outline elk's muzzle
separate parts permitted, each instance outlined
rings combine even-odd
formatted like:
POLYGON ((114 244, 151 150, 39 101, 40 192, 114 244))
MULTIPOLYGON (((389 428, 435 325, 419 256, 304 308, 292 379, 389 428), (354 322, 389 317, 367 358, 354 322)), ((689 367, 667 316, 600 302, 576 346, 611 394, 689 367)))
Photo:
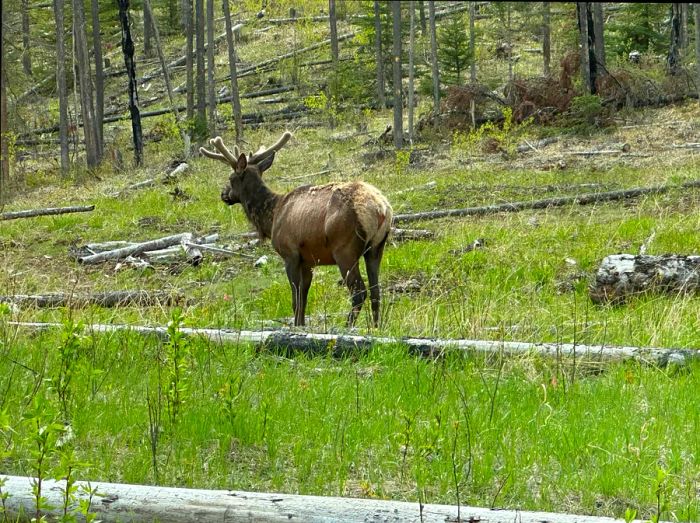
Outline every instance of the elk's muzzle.
POLYGON ((226 186, 222 187, 221 194, 221 200, 228 205, 232 205, 237 202, 235 202, 230 192, 230 186, 228 185, 224 185, 226 186))

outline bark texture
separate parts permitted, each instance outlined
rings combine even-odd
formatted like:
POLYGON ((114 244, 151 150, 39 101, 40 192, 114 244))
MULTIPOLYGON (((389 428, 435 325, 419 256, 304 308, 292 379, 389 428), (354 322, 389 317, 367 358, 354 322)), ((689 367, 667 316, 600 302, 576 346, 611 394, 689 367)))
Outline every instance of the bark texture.
POLYGON ((403 148, 403 123, 402 100, 402 79, 401 62, 402 44, 401 21, 401 3, 397 0, 391 0, 393 28, 393 51, 392 56, 393 82, 393 127, 394 145, 397 150, 403 148))
POLYGON ((58 208, 47 208, 19 211, 0 213, 0 221, 39 216, 63 214, 81 212, 89 212, 95 209, 94 204, 89 206, 77 206, 58 208))
POLYGON ((605 257, 597 272, 595 282, 589 290, 591 299, 597 303, 622 303, 628 298, 637 294, 648 292, 665 292, 677 294, 684 293, 697 293, 700 289, 700 256, 666 255, 659 256, 643 255, 618 254, 605 257))
POLYGON ((61 293, 56 293, 36 295, 20 295, 0 296, 0 302, 11 303, 21 307, 31 307, 46 308, 67 306, 74 307, 82 307, 88 305, 95 305, 107 308, 123 306, 138 306, 143 307, 163 305, 168 306, 175 305, 183 301, 183 295, 177 294, 139 290, 133 291, 110 291, 81 295, 76 295, 61 293))
POLYGON ((374 3, 374 17, 375 39, 375 57, 376 63, 377 85, 378 102, 381 109, 386 107, 383 55, 382 44, 380 10, 379 1, 375 0, 374 3))
POLYGON ((243 138, 242 119, 236 60, 237 60, 233 34, 230 10, 229 4, 229 0, 222 0, 223 6, 223 10, 225 21, 229 63, 230 81, 231 100, 235 127, 235 138, 237 144, 243 138))
POLYGON ((64 0, 53 0, 54 13, 56 28, 56 68, 57 90, 59 105, 59 135, 60 153, 61 171, 63 176, 67 176, 70 166, 69 156, 68 129, 68 97, 65 66, 65 42, 64 19, 64 0))
POLYGON ((130 27, 129 4, 129 0, 118 0, 119 14, 121 25, 121 44, 129 81, 128 89, 129 97, 129 109, 132 126, 135 160, 137 166, 142 165, 143 159, 143 137, 138 97, 134 55, 134 44, 131 35, 130 27))

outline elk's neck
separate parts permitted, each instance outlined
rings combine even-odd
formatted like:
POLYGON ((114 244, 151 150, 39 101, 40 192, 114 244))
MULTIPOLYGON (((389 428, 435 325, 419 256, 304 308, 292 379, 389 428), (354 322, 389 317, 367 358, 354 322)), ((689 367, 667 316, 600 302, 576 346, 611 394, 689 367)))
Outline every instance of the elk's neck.
POLYGON ((257 179, 253 178, 244 182, 244 193, 241 199, 243 208, 248 219, 262 238, 271 238, 272 226, 274 214, 274 210, 281 196, 275 193, 266 186, 266 185, 259 176, 257 179))

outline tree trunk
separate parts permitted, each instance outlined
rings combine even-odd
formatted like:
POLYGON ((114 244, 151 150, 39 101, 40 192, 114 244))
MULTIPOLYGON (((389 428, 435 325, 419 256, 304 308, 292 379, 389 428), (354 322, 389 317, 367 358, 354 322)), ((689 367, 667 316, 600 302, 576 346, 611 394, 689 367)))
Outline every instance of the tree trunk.
POLYGON ((476 81, 476 69, 475 46, 475 2, 470 0, 469 5, 469 48, 471 57, 470 72, 470 81, 475 84, 476 81))
POLYGON ((236 143, 240 143, 243 137, 242 118, 237 74, 236 57, 229 4, 229 0, 223 0, 223 11, 225 20, 226 30, 231 87, 231 97, 235 128, 235 137, 236 143))
POLYGON ((431 65, 433 85, 434 104, 435 124, 437 125, 438 116, 440 111, 440 88, 439 71, 437 55, 437 38, 436 33, 435 10, 434 0, 429 0, 428 4, 429 10, 430 39, 431 47, 431 65))
POLYGON ((101 42, 98 0, 91 0, 92 29, 94 57, 95 63, 95 124, 97 132, 96 142, 97 150, 97 160, 99 164, 102 161, 104 146, 103 120, 104 110, 104 66, 101 42))
POLYGON ((84 6, 82 0, 73 0, 73 25, 76 73, 80 89, 80 106, 83 123, 83 129, 87 162, 88 169, 93 169, 99 165, 98 142, 98 134, 93 96, 93 86, 91 81, 90 64, 85 27, 85 19, 84 6))
POLYGON ((30 31, 29 8, 29 0, 21 0, 21 11, 22 33, 22 62, 24 73, 29 76, 32 76, 32 67, 30 49, 30 31))
POLYGON ((382 48, 381 22, 379 0, 374 0, 374 16, 375 38, 375 50, 377 74, 377 85, 378 103, 381 108, 385 108, 386 106, 384 71, 384 62, 382 48))
POLYGON ((184 142, 185 137, 180 125, 180 120, 177 106, 175 103, 170 78, 170 74, 163 53, 157 23, 149 0, 144 0, 144 15, 147 15, 152 22, 153 37, 155 41, 156 50, 161 66, 168 96, 169 102, 182 137, 184 142))
POLYGON ((334 72, 337 76, 337 70, 339 58, 339 51, 337 27, 336 10, 336 5, 335 0, 329 0, 329 21, 330 29, 331 51, 331 56, 334 72))
POLYGON ((207 34, 207 97, 208 115, 209 119, 208 124, 208 132, 212 135, 216 135, 216 113, 217 115, 216 105, 215 65, 214 52, 215 45, 214 38, 214 0, 206 0, 207 34))
POLYGON ((542 13, 543 21, 542 31, 543 41, 543 72, 544 76, 550 76, 551 46, 551 36, 550 13, 550 2, 543 2, 543 9, 542 13))
POLYGON ((155 22, 152 17, 152 11, 147 10, 144 5, 143 16, 143 31, 144 53, 147 58, 152 57, 153 53, 152 35, 155 22))
POLYGON ((408 127, 409 143, 412 147, 414 138, 414 58, 415 36, 415 9, 414 0, 410 0, 409 4, 410 14, 410 29, 409 52, 409 71, 408 94, 408 127))
MULTIPOLYGON (((690 349, 597 345, 587 345, 568 343, 540 343, 494 340, 400 338, 296 332, 287 330, 239 331, 183 327, 179 332, 188 337, 200 336, 218 344, 231 343, 235 344, 246 343, 256 344, 264 349, 292 354, 296 352, 328 355, 331 346, 333 356, 339 357, 383 345, 404 346, 413 354, 434 358, 443 355, 450 350, 459 352, 506 355, 521 357, 535 354, 539 356, 559 359, 572 357, 594 361, 613 361, 628 360, 665 365, 671 362, 679 364, 700 360, 700 350, 690 349)), ((462 519, 448 518, 446 514, 428 519, 428 515, 438 516, 434 511, 426 512, 424 521, 440 522, 525 523, 558 523, 588 523, 587 517, 537 513, 532 519, 523 512, 486 509, 465 519, 466 507, 462 507, 462 519)), ((107 333, 125 331, 148 335, 159 335, 167 339, 167 326, 141 326, 118 324, 90 324, 85 330, 94 333, 107 333)), ((34 330, 63 328, 63 323, 42 323, 8 322, 13 326, 34 330)), ((192 522, 192 516, 183 514, 183 505, 179 503, 174 511, 161 519, 170 522, 192 522)), ((370 516, 378 513, 393 514, 387 521, 401 521, 394 518, 394 511, 379 511, 375 509, 361 512, 357 522, 384 520, 370 516)), ((254 521, 280 522, 285 520, 286 513, 279 504, 275 503, 269 519, 254 519, 254 521)), ((321 512, 323 518, 303 518, 298 511, 290 509, 290 513, 297 514, 297 521, 329 521, 327 512, 321 512)), ((111 521, 123 521, 123 514, 129 510, 125 507, 119 507, 111 521)), ((405 521, 418 522, 418 504, 413 502, 413 516, 405 521)), ((346 511, 330 521, 353 521, 346 511)), ((620 520, 608 518, 593 518, 602 523, 619 523, 620 520)), ((144 498, 143 506, 152 506, 154 499, 152 495, 144 498)), ((152 521, 158 515, 151 513, 136 521, 152 521)), ((197 521, 203 521, 201 510, 204 504, 196 504, 199 511, 197 521)), ((245 500, 249 497, 232 497, 230 491, 226 491, 226 498, 245 500)), ((242 512, 243 521, 249 521, 250 512, 242 512)), ((60 496, 60 489, 46 489, 60 496)), ((110 489, 98 487, 104 496, 110 489)), ((315 498, 313 505, 319 507, 320 499, 315 498)), ((270 501, 269 494, 260 499, 270 501)), ((218 514, 217 522, 225 519, 218 514)), ((230 512, 231 520, 238 521, 230 512)), ((102 514, 99 519, 106 521, 102 514)))
POLYGON ((89 212, 95 209, 93 204, 88 206, 79 206, 55 208, 47 208, 35 209, 20 211, 15 211, 0 213, 0 221, 50 215, 54 215, 81 212, 89 212))
POLYGON ((426 19, 425 12, 424 0, 418 0, 419 17, 421 29, 421 35, 425 35, 427 28, 427 23, 426 19))
POLYGON ((65 42, 64 19, 64 0, 54 0, 53 4, 56 28, 56 74, 59 105, 59 134, 60 152, 61 172, 64 177, 68 174, 70 167, 69 159, 68 128, 68 98, 65 68, 65 42))
POLYGON ((183 14, 186 38, 185 55, 186 75, 187 119, 191 122, 194 117, 194 78, 193 33, 193 23, 192 0, 183 0, 183 14))
MULTIPOLYGON (((78 262, 82 264, 95 264, 104 262, 110 260, 117 260, 140 254, 144 252, 162 249, 180 244, 184 241, 192 241, 192 233, 182 233, 179 234, 135 244, 109 251, 106 251, 95 254, 78 257, 78 262)), ((122 2, 126 0, 118 0, 122 2)))
POLYGON ((680 71, 680 59, 681 32, 680 28, 681 24, 681 3, 672 3, 672 9, 671 26, 670 45, 667 57, 667 66, 669 74, 674 75, 678 74, 680 71))
POLYGON ((606 66, 604 38, 604 19, 603 2, 593 2, 592 4, 594 35, 594 41, 596 65, 596 71, 604 71, 606 66))
POLYGON ((665 255, 661 256, 618 254, 605 257, 597 273, 595 282, 589 290, 591 299, 596 303, 604 303, 608 302, 621 303, 631 296, 647 292, 668 292, 674 294, 700 292, 700 256, 665 255))
POLYGON ((683 50, 687 49, 689 43, 688 30, 688 3, 680 3, 680 25, 679 44, 681 49, 683 50))
MULTIPOLYGON (((699 92, 698 94, 700 94, 700 3, 695 3, 694 5, 695 47, 696 78, 696 85, 699 92)), ((700 102, 700 95, 698 98, 700 102)))
POLYGON ((199 139, 208 134, 207 128, 206 104, 205 65, 205 17, 203 0, 195 0, 195 27, 196 49, 195 53, 196 59, 196 102, 197 112, 195 128, 199 139))
MULTIPOLYGON (((0 73, 0 205, 4 203, 9 192, 10 168, 8 139, 10 130, 8 126, 7 89, 7 82, 6 63, 7 59, 6 52, 7 47, 5 43, 5 24, 0 22, 1 30, 1 40, 0 73)), ((1 20, 5 20, 5 3, 0 3, 0 14, 1 20)))
POLYGON ((577 9, 579 33, 580 51, 580 67, 585 94, 592 94, 592 88, 590 72, 589 40, 588 15, 587 2, 576 2, 577 9))
POLYGON ((394 143, 395 149, 401 149, 403 146, 403 124, 402 101, 402 82, 401 59, 402 44, 401 23, 401 2, 398 0, 391 0, 393 27, 393 53, 392 57, 393 71, 393 118, 394 124, 393 129, 394 143))
POLYGON ((0 296, 0 303, 11 303, 21 307, 43 308, 62 307, 81 307, 89 305, 95 305, 106 308, 130 306, 148 307, 153 306, 171 306, 179 304, 185 299, 182 295, 161 291, 153 291, 137 290, 135 291, 110 291, 79 295, 60 293, 29 295, 18 295, 0 296))
POLYGON ((136 166, 141 166, 143 161, 143 140, 138 98, 134 56, 134 45, 130 31, 129 0, 118 0, 119 14, 122 31, 121 43, 127 72, 129 81, 129 107, 132 126, 135 160, 136 166))
POLYGON ((178 4, 177 0, 168 0, 168 24, 171 30, 176 30, 178 25, 178 13, 177 4, 178 4))

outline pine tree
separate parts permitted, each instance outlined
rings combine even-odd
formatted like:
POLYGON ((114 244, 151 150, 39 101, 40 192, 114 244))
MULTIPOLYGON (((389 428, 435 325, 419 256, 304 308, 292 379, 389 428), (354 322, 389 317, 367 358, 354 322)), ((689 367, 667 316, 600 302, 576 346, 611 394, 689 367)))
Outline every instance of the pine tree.
POLYGON ((443 26, 438 32, 438 61, 440 66, 441 78, 446 85, 458 85, 462 83, 462 77, 472 60, 469 45, 469 38, 466 29, 467 25, 463 17, 459 16, 455 16, 448 19, 443 26))

